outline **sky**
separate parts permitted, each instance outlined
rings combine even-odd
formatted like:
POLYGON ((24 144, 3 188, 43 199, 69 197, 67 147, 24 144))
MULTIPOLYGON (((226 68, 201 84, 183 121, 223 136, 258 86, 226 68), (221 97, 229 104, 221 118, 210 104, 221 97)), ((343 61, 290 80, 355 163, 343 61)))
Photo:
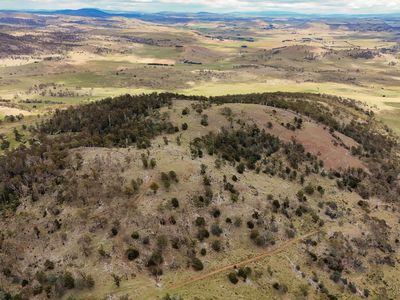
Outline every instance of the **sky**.
POLYGON ((324 14, 345 13, 349 14, 380 13, 389 13, 400 12, 400 0, 327 0, 323 1, 315 0, 271 0, 267 1, 259 0, 0 0, 0 9, 31 10, 40 10, 92 8, 115 11, 122 11, 126 12, 131 11, 156 12, 163 11, 193 12, 204 11, 220 13, 227 12, 240 12, 247 11, 251 12, 270 11, 286 11, 315 14, 318 13, 324 14))

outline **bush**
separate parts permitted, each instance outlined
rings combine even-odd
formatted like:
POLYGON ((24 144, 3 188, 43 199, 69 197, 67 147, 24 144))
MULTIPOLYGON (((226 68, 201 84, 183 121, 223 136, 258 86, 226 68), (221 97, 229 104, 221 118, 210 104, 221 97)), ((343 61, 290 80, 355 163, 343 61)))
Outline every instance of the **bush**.
POLYGON ((239 174, 243 174, 243 173, 245 170, 245 165, 243 163, 239 163, 237 167, 236 168, 236 169, 239 174))
POLYGON ((221 214, 221 212, 218 208, 214 208, 216 209, 213 209, 212 214, 214 218, 218 218, 221 214))
POLYGON ((192 268, 193 266, 194 270, 199 271, 203 270, 204 268, 203 264, 200 259, 199 259, 195 257, 192 260, 192 268))
POLYGON ((65 272, 63 276, 63 286, 68 289, 73 289, 75 286, 75 280, 71 273, 69 272, 65 272))
POLYGON ((200 241, 204 241, 203 240, 208 238, 210 234, 209 234, 208 230, 202 227, 198 229, 197 237, 200 241))
POLYGON ((44 264, 46 270, 53 270, 54 268, 54 263, 51 261, 47 259, 44 264))
POLYGON ((243 278, 243 280, 246 280, 249 275, 250 277, 251 272, 251 268, 247 267, 243 268, 240 268, 238 271, 238 276, 243 278))
POLYGON ((228 274, 228 278, 231 283, 235 284, 239 283, 237 282, 239 281, 235 272, 232 272, 228 274))
POLYGON ((197 217, 195 221, 196 226, 205 226, 206 223, 204 218, 202 217, 197 217))
POLYGON ((259 231, 257 229, 253 229, 252 231, 251 229, 250 238, 250 239, 255 240, 260 236, 259 231))
POLYGON ((188 115, 190 112, 189 108, 185 107, 182 111, 182 115, 188 115))
POLYGON ((211 227, 211 231, 213 235, 218 236, 220 236, 221 235, 223 231, 218 224, 213 224, 211 227))
POLYGON ((313 194, 315 190, 313 186, 310 184, 308 184, 304 189, 304 190, 306 194, 311 195, 313 194))
POLYGON ((183 123, 182 126, 182 130, 187 130, 188 128, 188 124, 187 123, 183 123))
POLYGON ((177 198, 172 198, 171 201, 172 206, 175 208, 179 208, 179 202, 177 198))
POLYGON ((130 248, 126 251, 126 255, 128 259, 128 260, 132 261, 139 257, 139 251, 136 249, 130 248))
POLYGON ((132 233, 131 236, 132 239, 136 240, 140 238, 140 234, 136 231, 132 233))
POLYGON ((153 252, 153 253, 150 257, 147 263, 147 266, 158 266, 162 264, 164 262, 163 257, 160 251, 155 251, 157 252, 153 252))
POLYGON ((116 236, 118 233, 118 228, 114 226, 115 227, 112 227, 111 231, 111 235, 114 236, 116 236))
POLYGON ((201 255, 204 256, 207 254, 207 250, 204 248, 202 248, 200 252, 201 255))
POLYGON ((156 194, 159 188, 158 184, 154 182, 153 182, 150 187, 151 191, 152 189, 155 195, 156 194))
POLYGON ((205 113, 203 116, 202 114, 201 121, 202 122, 200 122, 202 126, 208 126, 208 117, 205 113))
POLYGON ((221 249, 221 242, 218 240, 216 240, 212 242, 211 246, 214 251, 219 252, 221 249))

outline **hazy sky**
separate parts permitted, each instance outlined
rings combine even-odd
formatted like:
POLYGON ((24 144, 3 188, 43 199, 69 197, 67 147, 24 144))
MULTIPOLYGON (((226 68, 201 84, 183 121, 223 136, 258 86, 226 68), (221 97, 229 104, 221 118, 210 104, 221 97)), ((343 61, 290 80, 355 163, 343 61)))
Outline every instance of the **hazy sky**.
POLYGON ((0 0, 0 9, 19 9, 23 10, 30 9, 74 9, 86 7, 94 7, 106 10, 135 11, 184 11, 188 12, 199 11, 221 12, 238 11, 268 11, 272 10, 285 11, 290 11, 306 13, 383 13, 400 12, 400 0, 327 0, 323 1, 315 0, 272 0, 268 1, 256 0, 0 0))

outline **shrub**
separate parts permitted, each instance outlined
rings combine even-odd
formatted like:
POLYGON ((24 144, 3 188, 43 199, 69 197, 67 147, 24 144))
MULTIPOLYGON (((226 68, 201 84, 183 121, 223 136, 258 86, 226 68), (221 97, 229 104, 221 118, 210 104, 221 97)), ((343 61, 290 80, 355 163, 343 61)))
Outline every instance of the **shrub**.
POLYGON ((68 289, 73 289, 75 286, 75 280, 71 273, 69 272, 65 272, 63 276, 63 286, 68 289))
POLYGON ((202 248, 200 252, 201 255, 204 256, 207 254, 207 250, 204 248, 202 248))
POLYGON ((315 190, 313 186, 310 184, 308 184, 304 189, 304 190, 306 194, 311 195, 313 194, 315 190))
POLYGON ((131 236, 132 239, 136 240, 140 238, 140 234, 136 231, 132 233, 131 236))
POLYGON ((156 166, 156 161, 153 157, 150 161, 150 166, 153 170, 156 166))
POLYGON ((250 229, 253 229, 254 227, 254 223, 252 221, 248 221, 247 223, 247 227, 250 229))
POLYGON ((251 268, 247 267, 243 268, 240 268, 238 271, 238 276, 243 278, 243 280, 246 280, 249 275, 250 277, 251 272, 251 268))
POLYGON ((212 242, 211 246, 214 251, 219 252, 221 249, 221 242, 218 240, 216 240, 212 242))
POLYGON ((210 234, 209 234, 208 230, 202 227, 198 229, 197 237, 200 241, 204 241, 203 240, 208 238, 210 234))
POLYGON ((203 270, 204 268, 203 264, 200 259, 199 259, 195 257, 192 260, 192 268, 193 266, 194 270, 199 271, 203 270))
POLYGON ((218 218, 221 214, 220 210, 218 208, 214 208, 216 209, 213 209, 212 214, 214 218, 218 218))
POLYGON ((54 263, 51 261, 47 259, 44 264, 46 270, 53 270, 54 268, 54 263))
POLYGON ((126 251, 126 255, 128 259, 128 260, 132 261, 139 257, 139 251, 136 249, 130 248, 126 251))
POLYGON ((213 224, 211 227, 211 231, 213 235, 218 236, 220 236, 221 235, 223 231, 218 224, 213 224))
POLYGON ((179 208, 179 202, 177 198, 172 198, 171 201, 172 206, 175 208, 179 208))
POLYGON ((155 195, 156 194, 159 188, 158 184, 154 182, 153 182, 150 187, 151 191, 152 189, 155 195))
POLYGON ((237 167, 236 168, 236 169, 239 174, 243 174, 243 173, 245 170, 245 165, 243 163, 239 163, 237 167))
POLYGON ((187 130, 188 128, 188 124, 187 123, 183 123, 182 126, 182 130, 187 130))
POLYGON ((253 229, 252 231, 251 229, 250 238, 250 239, 255 240, 260 236, 259 231, 257 229, 253 229))
POLYGON ((118 233, 118 228, 114 226, 115 227, 112 227, 111 231, 111 235, 114 236, 116 236, 118 233))
POLYGON ((205 114, 203 114, 201 118, 201 122, 200 122, 202 126, 208 126, 208 116, 205 114))
POLYGON ((196 226, 204 226, 206 223, 205 219, 202 217, 197 217, 195 221, 196 226))
POLYGON ((189 108, 185 107, 182 111, 182 115, 188 115, 190 112, 189 108))
POLYGON ((233 284, 237 284, 238 282, 239 281, 235 272, 232 272, 228 274, 228 278, 231 283, 233 284))
POLYGON ((168 175, 171 180, 176 182, 180 181, 178 179, 178 177, 175 171, 171 170, 172 171, 169 171, 168 175))
POLYGON ((157 252, 153 252, 149 259, 147 263, 147 266, 158 266, 162 264, 164 262, 163 257, 160 251, 155 251, 157 252))

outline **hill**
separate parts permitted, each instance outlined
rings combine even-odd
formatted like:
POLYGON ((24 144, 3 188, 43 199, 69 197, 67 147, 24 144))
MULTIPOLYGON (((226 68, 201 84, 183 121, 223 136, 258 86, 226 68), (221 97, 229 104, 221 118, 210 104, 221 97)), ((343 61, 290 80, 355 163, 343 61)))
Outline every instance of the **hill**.
POLYGON ((399 225, 398 221, 399 171, 398 141, 360 102, 332 96, 302 93, 274 93, 204 97, 164 93, 134 96, 127 95, 57 111, 54 115, 31 127, 29 145, 5 153, 0 159, 0 199, 2 216, 0 226, 1 295, 7 299, 208 299, 212 297, 218 299, 277 299, 283 297, 301 299, 336 299, 340 297, 382 299, 399 298, 399 291, 393 288, 398 282, 399 225))

